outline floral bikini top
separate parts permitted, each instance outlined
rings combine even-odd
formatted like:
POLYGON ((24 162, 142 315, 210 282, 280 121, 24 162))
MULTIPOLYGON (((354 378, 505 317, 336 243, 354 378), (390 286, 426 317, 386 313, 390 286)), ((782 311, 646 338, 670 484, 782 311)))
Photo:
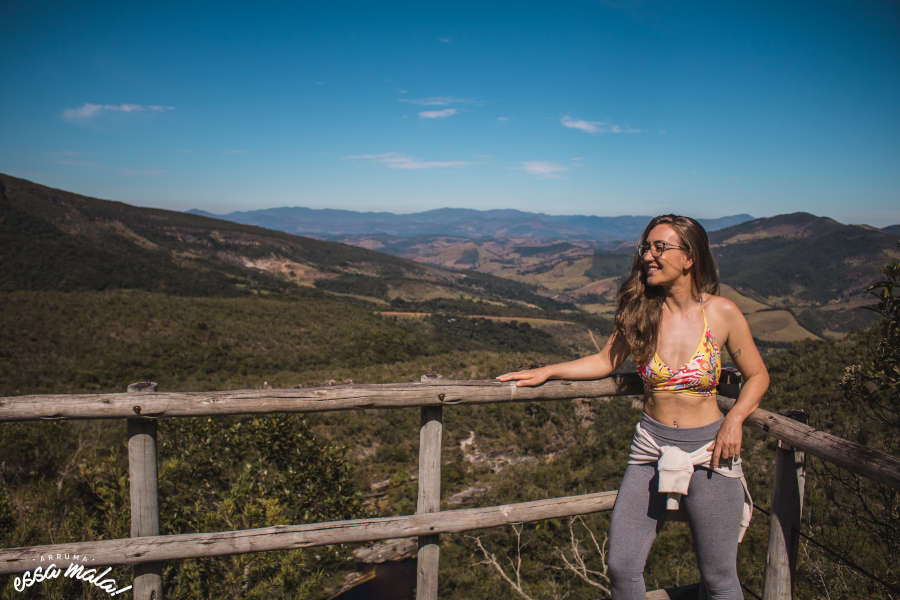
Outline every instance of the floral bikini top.
POLYGON ((645 387, 651 392, 676 392, 699 396, 710 396, 715 394, 721 372, 721 361, 720 350, 708 326, 705 314, 701 306, 704 322, 704 332, 691 358, 676 371, 672 371, 655 353, 650 363, 639 367, 638 372, 644 382, 645 387))

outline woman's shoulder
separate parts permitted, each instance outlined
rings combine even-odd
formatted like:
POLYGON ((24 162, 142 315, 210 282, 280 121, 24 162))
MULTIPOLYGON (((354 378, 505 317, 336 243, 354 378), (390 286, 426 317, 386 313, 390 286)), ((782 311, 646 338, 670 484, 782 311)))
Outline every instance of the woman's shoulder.
POLYGON ((745 327, 746 320, 739 308, 733 301, 725 297, 709 294, 703 294, 703 304, 709 328, 718 344, 725 344, 730 339, 732 331, 745 327))
POLYGON ((737 318, 744 318, 743 314, 737 305, 731 300, 722 296, 704 293, 702 296, 702 303, 705 310, 710 317, 726 320, 737 318))

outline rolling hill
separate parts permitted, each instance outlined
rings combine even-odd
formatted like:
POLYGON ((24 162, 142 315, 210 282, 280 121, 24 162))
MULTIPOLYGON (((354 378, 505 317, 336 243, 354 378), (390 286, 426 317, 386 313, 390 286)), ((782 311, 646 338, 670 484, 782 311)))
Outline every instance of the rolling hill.
MULTIPOLYGON (((453 236, 471 239, 488 238, 528 238, 550 240, 584 240, 595 242, 630 240, 639 236, 650 216, 624 216, 606 217, 579 215, 552 215, 514 210, 481 210, 445 208, 410 214, 397 214, 385 212, 366 212, 298 207, 280 207, 216 215, 194 209, 188 212, 302 235, 343 240, 348 237, 378 235, 392 243, 394 238, 411 238, 427 236, 453 236)), ((753 216, 742 214, 719 218, 702 220, 705 227, 714 230, 750 220, 753 216)))
MULTIPOLYGON (((572 312, 576 305, 593 314, 608 315, 619 281, 631 263, 630 241, 598 243, 584 238, 586 223, 600 226, 601 218, 553 217, 517 211, 475 211, 448 209, 408 215, 301 209, 273 209, 244 214, 256 218, 267 214, 271 225, 287 228, 297 214, 315 213, 314 224, 331 234, 379 226, 393 233, 344 235, 352 246, 199 215, 145 208, 81 196, 0 174, 0 255, 5 267, 0 275, 0 290, 80 290, 135 289, 189 296, 238 296, 254 293, 283 293, 306 296, 335 296, 366 301, 386 310, 437 312, 450 308, 471 314, 541 317, 548 313, 572 312), (538 224, 554 235, 570 231, 571 239, 540 239, 538 224), (441 234, 420 233, 430 217, 441 234), (490 229, 496 237, 478 237, 490 229)), ((774 342, 836 335, 873 322, 868 312, 860 309, 860 290, 878 277, 880 267, 899 255, 895 230, 843 224, 804 212, 746 221, 747 214, 715 222, 740 221, 709 233, 724 284, 752 313, 769 310, 783 312, 754 318, 760 338, 774 342)), ((644 216, 606 220, 619 228, 619 236, 637 235, 645 222, 644 216)))
POLYGON ((527 310, 572 308, 538 293, 535 286, 495 277, 489 274, 445 269, 353 246, 291 235, 286 233, 186 213, 131 206, 123 203, 86 197, 0 174, 0 258, 5 266, 0 276, 0 290, 80 290, 135 289, 189 296, 236 296, 252 293, 326 294, 360 296, 379 303, 443 299, 467 302, 480 301, 527 310))
MULTIPOLYGON (((802 212, 754 220, 711 232, 710 241, 719 266, 724 295, 736 301, 752 319, 754 335, 775 343, 826 336, 839 336, 853 329, 872 324, 875 316, 860 308, 870 302, 860 292, 879 277, 881 267, 900 255, 899 236, 890 229, 880 230, 867 226, 842 224, 834 220, 802 212)), ((587 275, 599 281, 614 281, 614 285, 586 287, 572 293, 579 303, 612 301, 618 282, 630 264, 632 254, 621 251, 598 249, 594 254, 587 275)))
POLYGON ((842 224, 831 219, 800 212, 751 221, 710 233, 710 240, 719 263, 722 278, 741 292, 770 304, 802 304, 817 305, 846 301, 879 276, 880 267, 899 256, 898 235, 866 226, 842 224))

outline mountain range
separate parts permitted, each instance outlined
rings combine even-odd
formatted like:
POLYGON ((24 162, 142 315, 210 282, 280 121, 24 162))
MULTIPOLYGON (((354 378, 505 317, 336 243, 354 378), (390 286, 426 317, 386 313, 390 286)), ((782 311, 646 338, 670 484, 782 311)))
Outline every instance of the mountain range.
POLYGON ((179 212, 147 208, 83 196, 0 174, 0 259, 5 267, 0 272, 0 290, 72 290, 136 289, 192 296, 241 295, 251 293, 274 293, 352 295, 387 304, 392 299, 426 299, 481 300, 528 310, 544 309, 556 310, 568 307, 538 292, 536 286, 495 277, 484 273, 446 269, 353 246, 292 235, 272 230, 179 212))
MULTIPOLYGON (((610 315, 619 282, 633 260, 633 242, 646 223, 647 217, 558 217, 513 211, 477 211, 445 209, 412 215, 318 210, 318 237, 334 236, 354 245, 294 235, 282 231, 194 214, 131 206, 123 203, 86 197, 0 174, 0 290, 96 290, 129 288, 192 296, 211 296, 280 293, 334 296, 397 310, 452 310, 513 316, 610 315), (587 238, 590 227, 606 236, 604 244, 587 238), (388 233, 373 234, 364 224, 381 223, 388 233)), ((714 230, 726 220, 709 221, 710 239, 720 267, 723 291, 741 306, 759 336, 774 342, 840 334, 871 321, 859 307, 867 301, 860 290, 879 277, 879 267, 899 257, 897 225, 881 230, 867 226, 847 225, 806 212, 756 219, 743 215, 725 218, 737 222, 714 230)), ((280 210, 289 216, 309 209, 273 209, 254 212, 276 220, 280 210)))
MULTIPOLYGON (((219 215, 193 209, 186 212, 301 235, 341 240, 350 236, 380 237, 384 239, 430 236, 452 236, 472 239, 487 238, 497 239, 516 238, 583 240, 594 242, 628 241, 638 238, 651 216, 622 216, 608 217, 577 215, 552 215, 514 210, 482 210, 446 208, 408 214, 398 214, 387 212, 366 212, 298 207, 279 207, 219 215)), ((710 219, 700 219, 705 228, 710 231, 753 220, 749 213, 710 219)))

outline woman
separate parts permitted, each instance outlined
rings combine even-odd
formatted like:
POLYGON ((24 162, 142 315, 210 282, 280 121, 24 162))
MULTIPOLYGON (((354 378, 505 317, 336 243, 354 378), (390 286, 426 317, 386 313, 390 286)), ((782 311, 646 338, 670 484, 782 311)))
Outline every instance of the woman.
POLYGON ((550 379, 586 380, 608 377, 630 353, 646 386, 644 412, 636 430, 629 460, 612 515, 610 531, 609 570, 615 600, 645 599, 643 569, 652 543, 665 521, 667 510, 679 506, 689 519, 700 570, 712 599, 743 598, 736 569, 737 545, 749 520, 749 497, 740 464, 742 422, 758 405, 769 384, 769 376, 742 313, 734 303, 717 295, 719 281, 706 233, 698 221, 684 216, 664 215, 652 219, 644 230, 630 274, 619 290, 615 331, 599 353, 576 360, 499 376, 499 381, 515 381, 518 386, 537 386, 550 379), (718 407, 715 390, 721 373, 721 346, 726 347, 745 379, 737 403, 724 417, 718 407))

